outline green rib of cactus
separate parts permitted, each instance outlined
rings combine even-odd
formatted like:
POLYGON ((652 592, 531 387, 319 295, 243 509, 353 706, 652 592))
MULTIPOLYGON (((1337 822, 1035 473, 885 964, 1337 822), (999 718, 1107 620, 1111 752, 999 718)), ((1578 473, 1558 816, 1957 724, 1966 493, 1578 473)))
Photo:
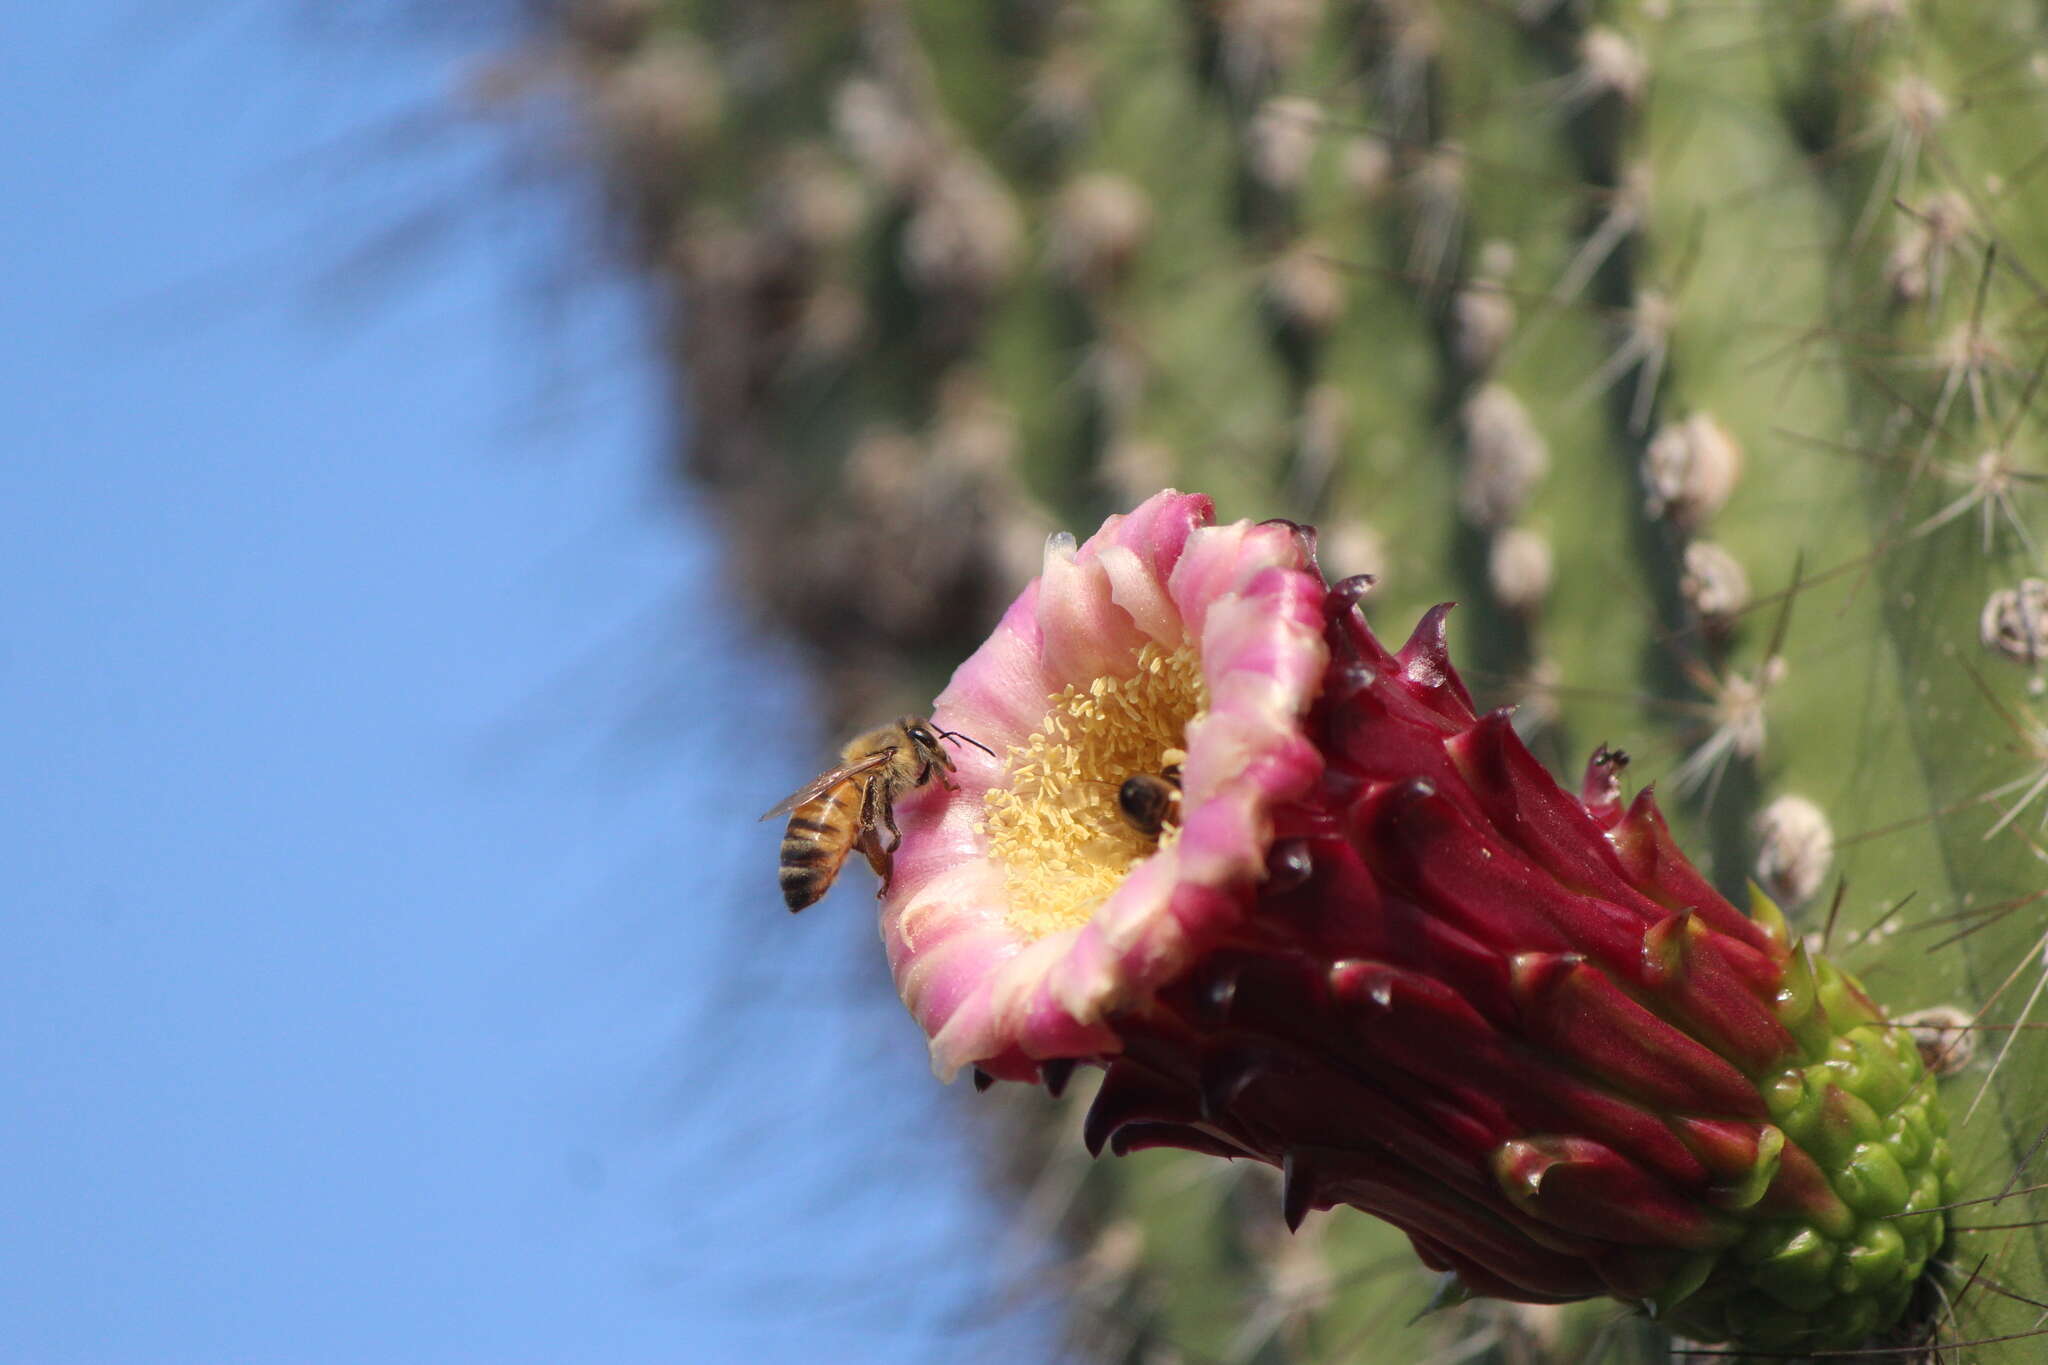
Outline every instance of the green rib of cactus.
MULTIPOLYGON (((865 678, 863 711, 927 694, 1034 566, 1037 542, 1168 484, 1211 492, 1226 516, 1285 516, 1321 525, 1326 569, 1380 575, 1371 610, 1387 630, 1454 596, 1457 656, 1554 765, 1577 765, 1597 741, 1625 746, 1725 889, 1758 875, 1894 1015, 1952 1005, 1986 1025, 1940 1059, 1964 1198, 2048 1180, 2025 1161, 2048 1116, 2041 1023, 2048 729, 2035 720, 2048 613, 2037 560, 2048 279, 2048 19, 2029 4, 1919 0, 1127 0, 764 4, 731 0, 578 0, 564 6, 558 57, 645 262, 674 292, 694 430, 688 466, 723 502, 750 585, 789 627, 865 678)), ((1091 1165, 1069 1133, 1036 1133, 1034 1208, 1073 1251, 1076 1341, 1098 1360, 1508 1360, 1664 1360, 1667 1340, 1610 1305, 1542 1311, 1472 1303, 1422 1315, 1432 1291, 1386 1229, 1339 1213, 1286 1237, 1265 1174, 1162 1153, 1091 1165)), ((1951 1278, 1920 1310, 1956 1361, 2028 1361, 2048 1282, 2038 1194, 1961 1209, 1951 1278)))

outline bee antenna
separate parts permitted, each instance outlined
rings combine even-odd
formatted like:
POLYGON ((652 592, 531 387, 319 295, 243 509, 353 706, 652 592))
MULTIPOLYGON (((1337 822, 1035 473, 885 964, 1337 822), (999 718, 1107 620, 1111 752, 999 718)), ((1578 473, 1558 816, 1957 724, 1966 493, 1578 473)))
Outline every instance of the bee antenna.
POLYGON ((940 738, 960 741, 973 746, 995 758, 993 751, 979 742, 961 733, 940 729, 936 731, 940 738))

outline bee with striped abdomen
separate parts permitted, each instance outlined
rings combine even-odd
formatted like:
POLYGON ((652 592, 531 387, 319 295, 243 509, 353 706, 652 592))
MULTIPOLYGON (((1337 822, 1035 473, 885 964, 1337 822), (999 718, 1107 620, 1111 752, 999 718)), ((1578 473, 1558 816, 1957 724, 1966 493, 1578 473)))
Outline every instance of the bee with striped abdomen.
POLYGON ((950 791, 955 785, 945 777, 955 766, 940 741, 962 741, 992 754, 985 746, 964 735, 939 729, 923 718, 911 716, 856 736, 842 751, 842 761, 766 812, 763 821, 788 811, 790 816, 781 846, 779 882, 790 911, 800 911, 826 894, 849 854, 858 846, 879 878, 889 877, 891 855, 901 837, 893 816, 894 800, 936 778, 950 791), (881 830, 886 829, 889 839, 885 846, 881 830))

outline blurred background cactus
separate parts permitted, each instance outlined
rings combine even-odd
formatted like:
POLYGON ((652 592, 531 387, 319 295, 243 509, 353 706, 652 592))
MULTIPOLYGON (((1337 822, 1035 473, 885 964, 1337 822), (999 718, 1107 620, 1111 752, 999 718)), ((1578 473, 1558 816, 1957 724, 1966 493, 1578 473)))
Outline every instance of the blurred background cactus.
MULTIPOLYGON (((2048 1116, 2043 1020, 2048 731, 2038 712, 2048 625, 2035 537, 2048 293, 2048 17, 2033 3, 1888 0, 885 0, 828 5, 729 0, 557 0, 518 69, 555 78, 637 260, 667 297, 685 435, 677 466, 723 509, 737 574, 775 623, 815 649, 848 725, 922 704, 1036 565, 1042 540, 1171 485, 1212 493, 1222 514, 1315 522, 1329 573, 1379 575, 1370 613, 1395 638, 1433 601, 1458 598, 1452 646, 1483 702, 1504 703, 1552 767, 1573 772, 1601 741, 1633 753, 1630 780, 1657 783, 1682 838, 1732 896, 1755 877, 1926 1046, 1957 1119, 1958 1161, 1969 1206, 1925 1336, 1967 1361, 2033 1361, 2048 1283, 2033 1151, 2048 1116)), ((1090 1162, 1074 1095, 1000 1100, 1021 1215, 1065 1244, 1075 1351, 1096 1361, 1666 1360, 1677 1347, 1612 1304, 1541 1310, 1477 1302, 1423 1315, 1432 1287, 1393 1232, 1341 1211, 1286 1234, 1270 1172, 1166 1153, 1090 1162)))

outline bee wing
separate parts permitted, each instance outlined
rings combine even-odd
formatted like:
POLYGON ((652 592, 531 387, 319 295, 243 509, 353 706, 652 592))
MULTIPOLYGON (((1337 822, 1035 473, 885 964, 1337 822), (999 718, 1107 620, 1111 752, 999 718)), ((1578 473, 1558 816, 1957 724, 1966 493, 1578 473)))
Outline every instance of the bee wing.
POLYGON ((894 756, 894 746, 890 746, 851 762, 834 768, 822 774, 758 817, 763 821, 789 812, 838 786, 884 765, 894 756))

